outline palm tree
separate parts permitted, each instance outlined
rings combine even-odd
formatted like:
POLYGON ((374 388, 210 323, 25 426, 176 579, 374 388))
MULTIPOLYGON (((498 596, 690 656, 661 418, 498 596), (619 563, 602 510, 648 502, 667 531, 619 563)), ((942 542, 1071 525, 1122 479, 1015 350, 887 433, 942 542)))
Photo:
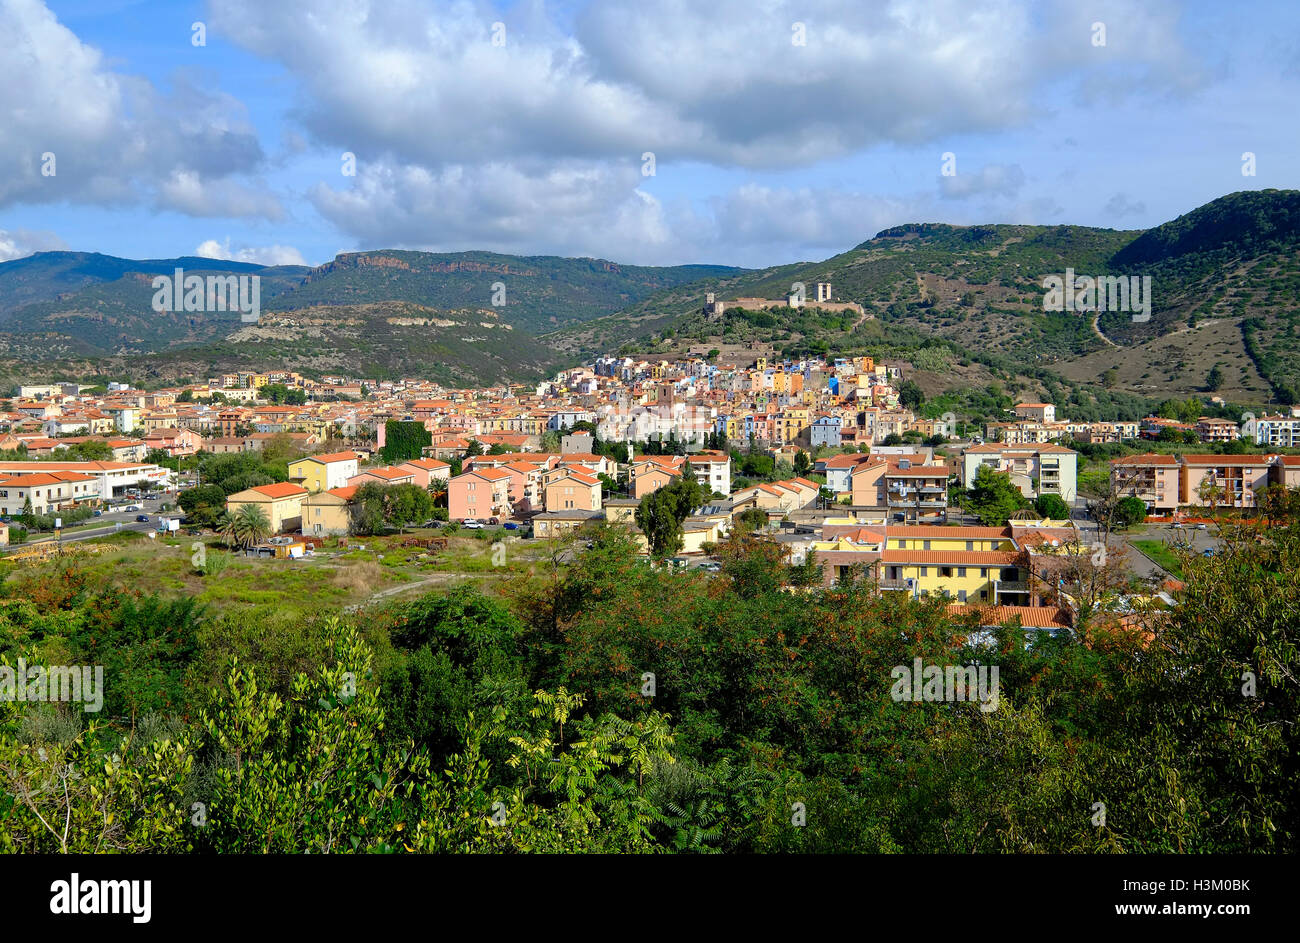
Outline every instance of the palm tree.
POLYGON ((271 533, 271 524, 265 512, 258 504, 245 504, 240 506, 235 516, 235 531, 241 546, 249 548, 256 546, 271 533))
POLYGON ((226 543, 228 547, 232 547, 238 536, 238 530, 236 517, 227 511, 222 513, 217 519, 215 523, 215 528, 217 532, 226 543))

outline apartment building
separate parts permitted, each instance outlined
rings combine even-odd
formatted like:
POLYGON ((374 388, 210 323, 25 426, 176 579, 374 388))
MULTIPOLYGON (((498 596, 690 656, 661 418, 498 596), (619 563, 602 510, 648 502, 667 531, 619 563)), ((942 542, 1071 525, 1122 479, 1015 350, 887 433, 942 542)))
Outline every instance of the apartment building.
POLYGON ((727 453, 720 451, 706 451, 688 456, 687 461, 698 483, 713 493, 728 495, 731 490, 731 459, 727 453))
POLYGON ((1230 420, 1206 417, 1200 417, 1196 424, 1196 433, 1203 443, 1236 441, 1240 436, 1240 429, 1237 423, 1230 420))
POLYGON ((92 461, 86 462, 16 461, 5 462, 0 461, 0 476, 66 472, 88 476, 96 481, 95 497, 106 500, 120 494, 128 488, 151 485, 155 487, 171 488, 173 474, 169 469, 148 463, 92 461))
POLYGON ((36 514, 46 514, 82 501, 98 499, 98 488, 96 480, 90 476, 64 471, 5 475, 0 478, 0 513, 12 516, 23 513, 28 510, 36 514))
POLYGON ((1146 503, 1148 510, 1158 513, 1170 512, 1181 506, 1180 465, 1175 456, 1150 453, 1110 460, 1110 482, 1113 489, 1118 495, 1138 497, 1146 503))
POLYGON ((1300 417, 1276 415, 1278 416, 1266 416, 1256 420, 1254 443, 1258 445, 1280 448, 1300 448, 1300 417))
POLYGON ((475 519, 510 516, 511 510, 509 490, 511 476, 502 469, 484 468, 452 477, 448 484, 448 499, 449 515, 452 520, 475 519))
POLYGON ((964 449, 962 457, 962 487, 970 488, 979 469, 985 467, 997 472, 1006 472, 1025 497, 1034 498, 1044 494, 1055 494, 1068 504, 1073 504, 1077 496, 1077 463, 1078 453, 1059 445, 1012 445, 997 443, 989 443, 964 449))
POLYGON ((885 505, 889 512, 889 520, 913 524, 942 523, 947 520, 949 475, 947 465, 929 464, 915 465, 905 459, 896 464, 889 462, 883 474, 885 493, 885 505))
POLYGON ((1284 482, 1287 465, 1281 456, 1265 455, 1170 455, 1144 454, 1111 460, 1110 481, 1117 493, 1135 496, 1143 500, 1151 512, 1164 513, 1191 506, 1208 506, 1236 508, 1256 507, 1257 492, 1271 484, 1284 482))
POLYGON ((1276 456, 1182 455, 1180 465, 1180 505, 1190 505, 1241 508, 1255 508, 1257 492, 1267 486, 1276 456))
POLYGON ((596 478, 576 468, 566 467, 557 470, 557 474, 549 479, 544 486, 544 504, 546 512, 571 511, 599 511, 601 507, 601 482, 596 478))
POLYGON ((350 478, 357 475, 359 458, 354 452, 344 451, 310 456, 290 462, 288 466, 290 480, 312 492, 320 492, 347 486, 350 478))

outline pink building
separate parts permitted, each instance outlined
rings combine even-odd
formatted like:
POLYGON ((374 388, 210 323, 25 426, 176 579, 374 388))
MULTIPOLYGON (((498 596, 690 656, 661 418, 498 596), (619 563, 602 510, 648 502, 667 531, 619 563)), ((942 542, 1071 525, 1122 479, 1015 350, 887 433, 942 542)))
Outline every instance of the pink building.
POLYGON ((449 518, 454 521, 472 518, 479 519, 510 516, 511 508, 509 489, 511 475, 500 469, 480 469, 451 478, 448 484, 448 498, 449 518))
POLYGON ((422 458, 405 461, 395 467, 399 470, 409 472, 413 475, 413 483, 422 488, 428 488, 433 484, 439 483, 445 485, 450 478, 451 466, 447 463, 436 459, 422 458))

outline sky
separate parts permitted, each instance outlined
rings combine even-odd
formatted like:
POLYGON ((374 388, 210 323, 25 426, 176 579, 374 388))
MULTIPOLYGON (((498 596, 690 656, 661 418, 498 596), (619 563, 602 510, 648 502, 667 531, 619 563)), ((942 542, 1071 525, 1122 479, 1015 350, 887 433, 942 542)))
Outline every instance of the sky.
POLYGON ((273 264, 323 264, 342 252, 389 248, 596 257, 629 264, 715 263, 756 267, 822 259, 853 247, 886 228, 910 222, 1076 224, 1122 229, 1147 229, 1238 189, 1296 188, 1300 169, 1300 3, 1137 0, 612 0, 520 3, 314 0, 0 0, 0 262, 51 249, 92 251, 136 259, 197 255, 273 264))

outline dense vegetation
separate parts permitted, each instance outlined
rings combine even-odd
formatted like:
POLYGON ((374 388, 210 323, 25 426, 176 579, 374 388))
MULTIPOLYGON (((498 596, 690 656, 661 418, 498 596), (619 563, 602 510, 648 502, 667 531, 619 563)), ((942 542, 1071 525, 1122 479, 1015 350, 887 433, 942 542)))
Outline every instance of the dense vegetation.
POLYGON ((949 615, 941 600, 907 601, 852 580, 834 589, 783 587, 790 575, 775 545, 749 536, 719 548, 725 571, 716 577, 648 568, 616 528, 595 531, 590 549, 508 582, 490 596, 467 589, 431 594, 357 620, 324 611, 302 619, 263 607, 215 617, 188 603, 92 585, 77 565, 7 570, 0 588, 0 662, 105 665, 105 709, 86 716, 68 706, 0 702, 0 848, 13 851, 728 851, 1109 851, 1136 852, 1296 851, 1299 844, 1297 630, 1300 625, 1300 518, 1293 500, 1267 529, 1230 536, 1218 558, 1184 560, 1187 583, 1177 608, 1148 622, 1149 638, 1091 620, 1078 638, 1045 639, 1026 649, 1019 629, 1005 628, 992 649, 971 646, 969 626, 949 615), (893 700, 891 671, 916 659, 939 665, 994 663, 1001 669, 998 707, 893 700))

